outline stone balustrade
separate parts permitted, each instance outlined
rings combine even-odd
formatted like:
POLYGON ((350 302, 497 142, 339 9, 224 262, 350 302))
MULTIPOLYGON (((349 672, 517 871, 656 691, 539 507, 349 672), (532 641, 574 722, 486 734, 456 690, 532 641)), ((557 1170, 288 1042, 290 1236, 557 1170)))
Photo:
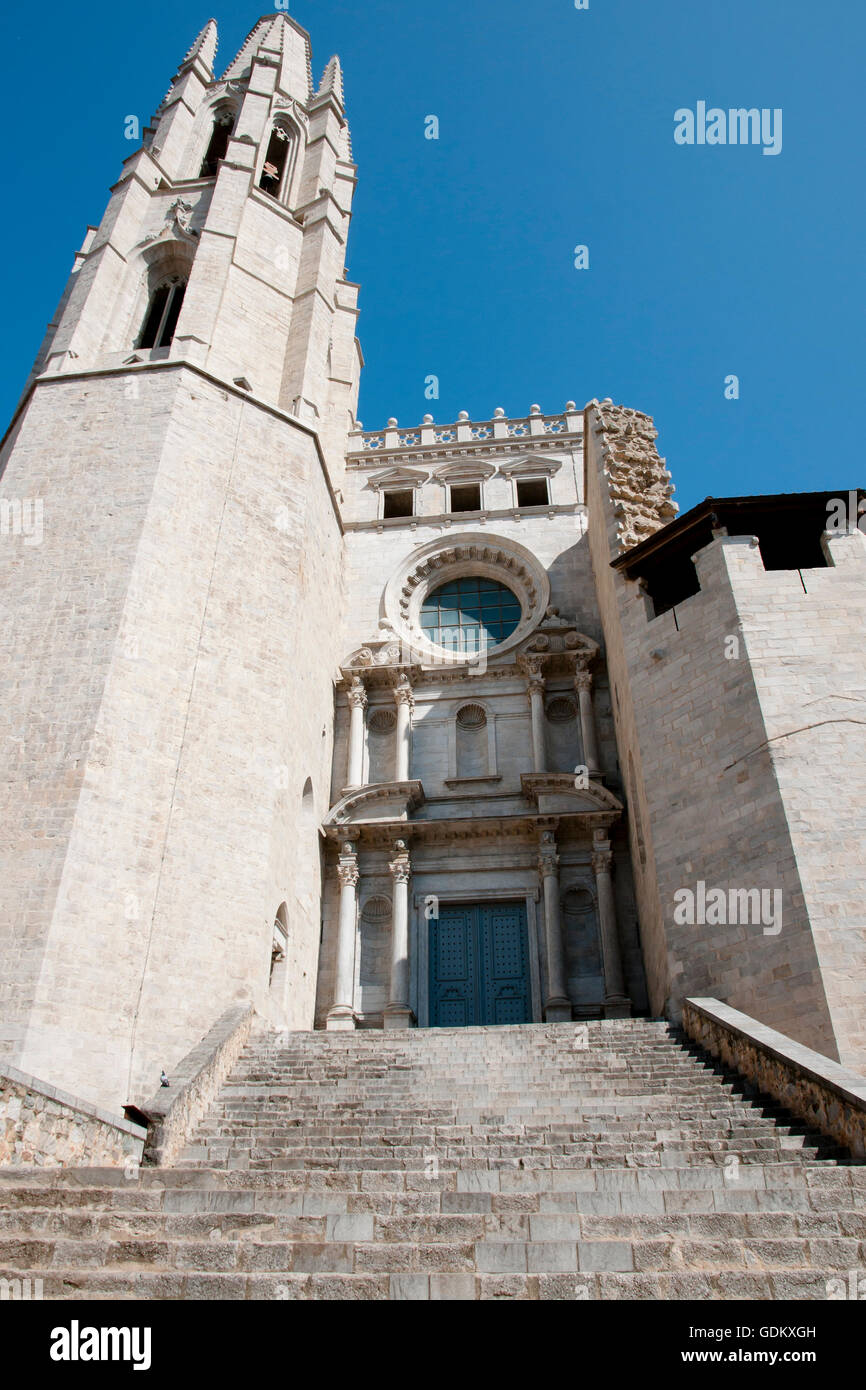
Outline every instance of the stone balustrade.
POLYGON ((508 418, 500 407, 491 419, 483 421, 470 421, 467 412, 462 412, 456 422, 436 425, 429 414, 417 427, 400 429, 396 420, 390 419, 384 430, 364 431, 360 427, 349 435, 347 450, 349 455, 452 443, 457 444, 488 440, 527 439, 550 435, 581 434, 583 429, 583 413, 571 402, 567 402, 564 412, 545 416, 536 405, 526 417, 508 418))

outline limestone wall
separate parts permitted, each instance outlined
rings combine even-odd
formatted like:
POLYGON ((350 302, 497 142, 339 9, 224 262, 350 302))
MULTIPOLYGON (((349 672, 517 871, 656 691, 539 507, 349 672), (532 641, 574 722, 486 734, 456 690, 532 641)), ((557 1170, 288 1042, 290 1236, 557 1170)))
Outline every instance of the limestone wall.
POLYGON ((338 658, 335 616, 342 608, 339 525, 312 435, 294 422, 186 368, 140 369, 132 397, 122 376, 100 376, 41 383, 16 433, 4 483, 5 495, 38 489, 47 499, 43 545, 2 549, 7 628, 21 634, 6 666, 2 716, 15 754, 11 779, 3 787, 5 1053, 12 1062, 105 1105, 141 1102, 228 1006, 267 998, 273 918, 282 901, 289 907, 289 966, 276 1015, 296 1028, 312 1024, 319 929, 317 820, 328 801, 333 672, 338 658))
POLYGON ((606 465, 604 431, 587 432, 587 476, 591 546, 607 645, 620 752, 629 800, 635 882, 652 1007, 676 1017, 686 995, 713 995, 833 1059, 862 1067, 866 937, 863 926, 863 725, 857 721, 864 686, 861 637, 863 625, 862 538, 850 538, 847 564, 822 570, 767 572, 749 538, 718 538, 695 557, 701 591, 657 619, 636 585, 610 569, 610 561, 630 539, 606 465), (697 882, 724 890, 764 889, 781 893, 781 931, 764 922, 680 923, 673 920, 678 889, 697 890, 697 882))

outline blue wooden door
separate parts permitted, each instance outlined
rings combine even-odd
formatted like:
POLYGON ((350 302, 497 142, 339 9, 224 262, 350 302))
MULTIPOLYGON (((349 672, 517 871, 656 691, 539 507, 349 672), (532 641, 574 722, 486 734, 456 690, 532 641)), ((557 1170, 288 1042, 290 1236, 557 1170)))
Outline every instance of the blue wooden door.
POLYGON ((440 904, 439 916, 429 921, 430 985, 430 1025, 444 1027, 522 1023, 531 1021, 525 903, 520 902, 482 904, 440 904))

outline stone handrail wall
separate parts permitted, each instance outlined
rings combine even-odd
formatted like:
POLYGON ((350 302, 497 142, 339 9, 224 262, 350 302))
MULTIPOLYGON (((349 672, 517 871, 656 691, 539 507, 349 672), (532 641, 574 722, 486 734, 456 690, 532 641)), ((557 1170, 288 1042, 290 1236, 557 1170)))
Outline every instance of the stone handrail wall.
POLYGON ((854 1158, 866 1159, 866 1079, 721 1002, 711 998, 694 998, 685 1000, 682 1021, 686 1034, 713 1056, 754 1083, 764 1093, 772 1097, 794 1115, 850 1150, 854 1158))
POLYGON ((172 1072, 168 1087, 162 1087, 144 1107, 126 1107, 127 1116, 144 1118, 148 1127, 142 1161, 145 1166, 164 1166, 171 1164, 188 1141, 238 1057, 250 1034, 254 1010, 249 1004, 228 1010, 201 1041, 191 1050, 172 1072))
POLYGON ((0 1072, 0 1167, 55 1167, 78 1166, 122 1167, 131 1162, 137 1168, 143 1150, 146 1132, 144 1128, 11 1067, 4 1067, 0 1072))

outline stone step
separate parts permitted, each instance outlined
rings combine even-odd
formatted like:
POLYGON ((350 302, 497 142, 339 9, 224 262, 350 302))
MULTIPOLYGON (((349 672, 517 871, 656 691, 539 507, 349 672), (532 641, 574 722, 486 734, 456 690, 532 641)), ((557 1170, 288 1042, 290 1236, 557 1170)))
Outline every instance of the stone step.
POLYGON ((489 1299, 826 1298, 828 1279, 860 1267, 866 1257, 866 1169, 706 1059, 685 1049, 663 1022, 625 1020, 607 1023, 456 1030, 415 1030, 398 1038, 383 1033, 254 1035, 178 1163, 131 1176, 107 1169, 0 1172, 0 1266, 14 1276, 43 1277, 48 1298, 489 1299))
MULTIPOLYGON (((336 1234, 322 1241, 304 1240, 197 1240, 0 1238, 0 1266, 38 1277, 51 1268, 169 1270, 218 1272, 377 1273, 530 1273, 773 1270, 817 1268, 842 1272, 858 1268, 866 1254, 866 1244, 851 1237, 722 1237, 690 1236, 637 1239, 565 1238, 530 1239, 489 1237, 477 1229, 480 1218, 450 1217, 447 1222, 463 1232, 426 1239, 416 1231, 421 1219, 407 1220, 403 1239, 376 1238, 371 1217, 335 1218, 336 1234), (368 1228, 366 1237, 353 1237, 352 1232, 368 1228)), ((396 1237, 399 1222, 389 1223, 396 1237)))
POLYGON ((786 1163, 753 1165, 643 1169, 622 1166, 599 1169, 578 1168, 449 1170, 434 1176, 416 1171, 372 1170, 361 1172, 312 1171, 270 1172, 197 1167, 143 1168, 129 1180, 121 1169, 111 1168, 0 1170, 0 1208, 39 1194, 40 1201, 75 1201, 80 1194, 99 1193, 120 1201, 161 1200, 162 1193, 178 1189, 198 1191, 324 1190, 333 1191, 418 1190, 511 1191, 568 1190, 581 1192, 695 1189, 774 1188, 778 1190, 823 1190, 861 1200, 866 1196, 866 1164, 830 1166, 825 1163, 786 1163))
MULTIPOLYGON (((46 1300, 99 1301, 113 1299, 128 1301, 230 1300, 309 1301, 466 1301, 687 1300, 716 1301, 775 1300, 810 1301, 827 1298, 830 1281, 838 1277, 838 1271, 788 1268, 775 1271, 723 1271, 626 1273, 603 1272, 519 1274, 427 1273, 356 1274, 316 1273, 232 1273, 81 1270, 75 1268, 34 1271, 43 1281, 46 1300)), ((20 1270, 0 1267, 0 1278, 20 1278, 20 1270)))
POLYGON ((0 1213, 0 1241, 65 1241, 70 1240, 128 1242, 138 1240, 176 1242, 201 1241, 316 1242, 371 1239, 382 1243, 497 1238, 537 1242, 593 1240, 705 1239, 824 1239, 840 1237, 866 1243, 866 1211, 819 1213, 730 1211, 600 1214, 574 1211, 512 1209, 506 1199, 479 1201, 483 1194, 445 1194, 441 1203, 398 1203, 383 1201, 350 1211, 348 1200, 335 1201, 310 1194, 294 1202, 294 1210, 241 1210, 185 1212, 143 1212, 22 1209, 0 1213))

